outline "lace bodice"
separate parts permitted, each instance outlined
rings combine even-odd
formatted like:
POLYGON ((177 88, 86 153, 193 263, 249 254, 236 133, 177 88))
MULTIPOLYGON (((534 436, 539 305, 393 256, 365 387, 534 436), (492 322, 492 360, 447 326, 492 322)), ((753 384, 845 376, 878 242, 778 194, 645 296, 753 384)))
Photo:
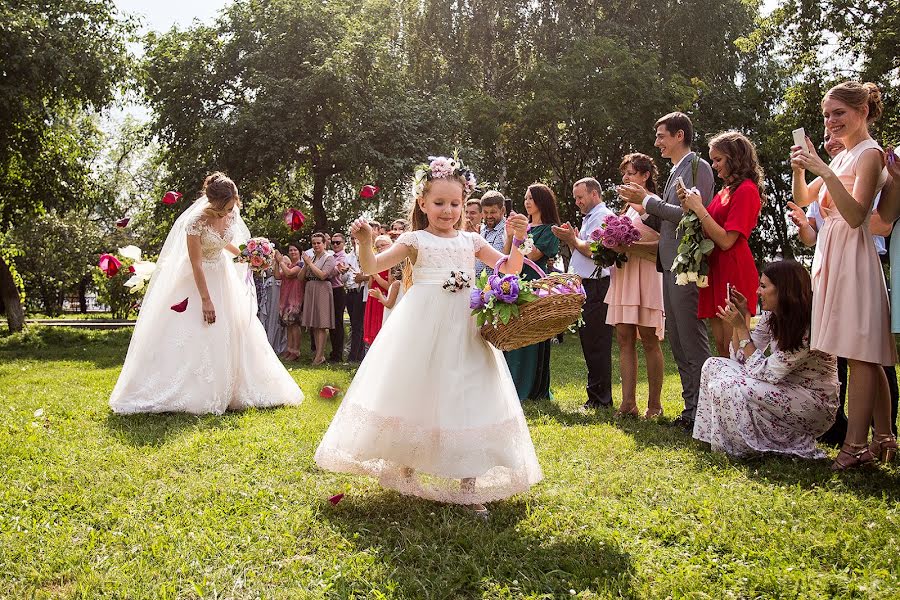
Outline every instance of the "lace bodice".
POLYGON ((206 221, 202 213, 192 217, 185 227, 187 235, 193 235, 200 236, 201 240, 201 248, 202 258, 204 262, 213 262, 219 259, 225 246, 233 240, 234 236, 233 223, 234 225, 234 214, 232 211, 224 220, 225 226, 224 233, 220 236, 218 232, 206 221))
POLYGON ((475 233, 460 231, 455 238, 442 238, 423 230, 402 233, 396 243, 402 243, 417 250, 416 262, 413 266, 414 278, 416 273, 428 271, 437 273, 442 272, 459 271, 474 272, 475 254, 485 247, 489 245, 481 235, 475 233))

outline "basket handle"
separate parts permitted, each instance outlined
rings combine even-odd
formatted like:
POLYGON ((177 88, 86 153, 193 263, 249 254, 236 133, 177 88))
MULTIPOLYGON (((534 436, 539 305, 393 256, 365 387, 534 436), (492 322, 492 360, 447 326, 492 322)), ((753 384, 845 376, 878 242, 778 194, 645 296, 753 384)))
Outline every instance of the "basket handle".
MULTIPOLYGON (((540 278, 546 277, 546 273, 535 263, 528 258, 523 255, 523 263, 531 267, 538 273, 540 278)), ((503 255, 496 263, 494 269, 495 273, 499 272, 499 269, 501 265, 509 260, 509 255, 503 255)))

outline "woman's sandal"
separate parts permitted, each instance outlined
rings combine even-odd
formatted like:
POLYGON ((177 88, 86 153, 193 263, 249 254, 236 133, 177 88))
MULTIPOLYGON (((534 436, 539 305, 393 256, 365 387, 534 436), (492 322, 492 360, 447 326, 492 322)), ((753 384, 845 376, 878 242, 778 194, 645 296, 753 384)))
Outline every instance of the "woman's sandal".
POLYGON ((638 407, 635 405, 629 409, 625 410, 621 407, 613 414, 614 418, 619 418, 632 417, 636 418, 639 417, 638 407))
POLYGON ((895 436, 888 434, 875 434, 872 441, 868 447, 871 454, 883 463, 890 463, 896 458, 898 446, 895 436))
POLYGON ((467 505, 467 509, 473 513, 475 517, 483 521, 487 521, 490 515, 489 510, 482 504, 475 504, 471 505, 467 505))
POLYGON ((845 444, 840 450, 836 458, 831 466, 831 471, 843 471, 872 465, 875 459, 868 445, 864 444, 845 444), (849 458, 842 460, 844 456, 849 458), (849 448, 850 450, 844 449, 849 448))
POLYGON ((646 420, 656 419, 663 416, 663 407, 657 407, 655 408, 648 408, 642 417, 646 420))

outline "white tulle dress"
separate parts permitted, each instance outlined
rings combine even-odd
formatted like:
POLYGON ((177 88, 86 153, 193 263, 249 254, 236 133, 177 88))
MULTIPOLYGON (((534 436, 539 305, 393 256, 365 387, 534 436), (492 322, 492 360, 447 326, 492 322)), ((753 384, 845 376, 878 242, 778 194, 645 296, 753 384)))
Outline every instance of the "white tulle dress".
POLYGON ((314 456, 322 469, 377 477, 382 485, 408 495, 458 504, 482 503, 502 499, 524 491, 543 478, 512 378, 502 353, 483 340, 469 312, 470 288, 452 292, 442 287, 454 271, 466 271, 474 278, 474 254, 488 243, 479 235, 460 231, 455 238, 441 238, 422 230, 402 234, 397 241, 417 249, 417 258, 413 268, 413 283, 371 346, 314 456), (461 482, 472 477, 476 482, 461 482))
POLYGON ((242 243, 249 236, 236 208, 228 218, 223 237, 206 225, 200 216, 207 201, 202 198, 179 218, 169 235, 142 305, 123 367, 110 399, 111 410, 119 414, 173 412, 221 414, 227 410, 301 404, 303 393, 272 350, 263 327, 257 316, 255 289, 251 278, 246 277, 246 265, 234 265, 224 247, 230 242, 242 243), (216 312, 215 324, 206 324, 203 320, 200 297, 187 256, 187 235, 200 235, 206 283, 216 312), (185 312, 177 312, 171 308, 185 299, 189 300, 185 312))

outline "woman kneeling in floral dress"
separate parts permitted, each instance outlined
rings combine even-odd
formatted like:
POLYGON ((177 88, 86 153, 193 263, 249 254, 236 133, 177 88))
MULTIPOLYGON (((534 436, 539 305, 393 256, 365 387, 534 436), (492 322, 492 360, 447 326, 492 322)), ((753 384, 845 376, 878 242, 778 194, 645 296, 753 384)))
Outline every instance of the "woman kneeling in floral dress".
POLYGON ((726 307, 718 307, 718 315, 734 327, 730 348, 731 358, 710 358, 704 365, 693 437, 711 444, 712 449, 740 457, 762 452, 771 452, 809 458, 822 458, 825 454, 816 447, 816 441, 833 423, 838 405, 838 383, 835 357, 809 348, 809 338, 812 304, 811 280, 806 270, 795 261, 779 261, 766 268, 760 278, 759 293, 764 313, 755 329, 750 333, 746 298, 732 287, 726 307))

